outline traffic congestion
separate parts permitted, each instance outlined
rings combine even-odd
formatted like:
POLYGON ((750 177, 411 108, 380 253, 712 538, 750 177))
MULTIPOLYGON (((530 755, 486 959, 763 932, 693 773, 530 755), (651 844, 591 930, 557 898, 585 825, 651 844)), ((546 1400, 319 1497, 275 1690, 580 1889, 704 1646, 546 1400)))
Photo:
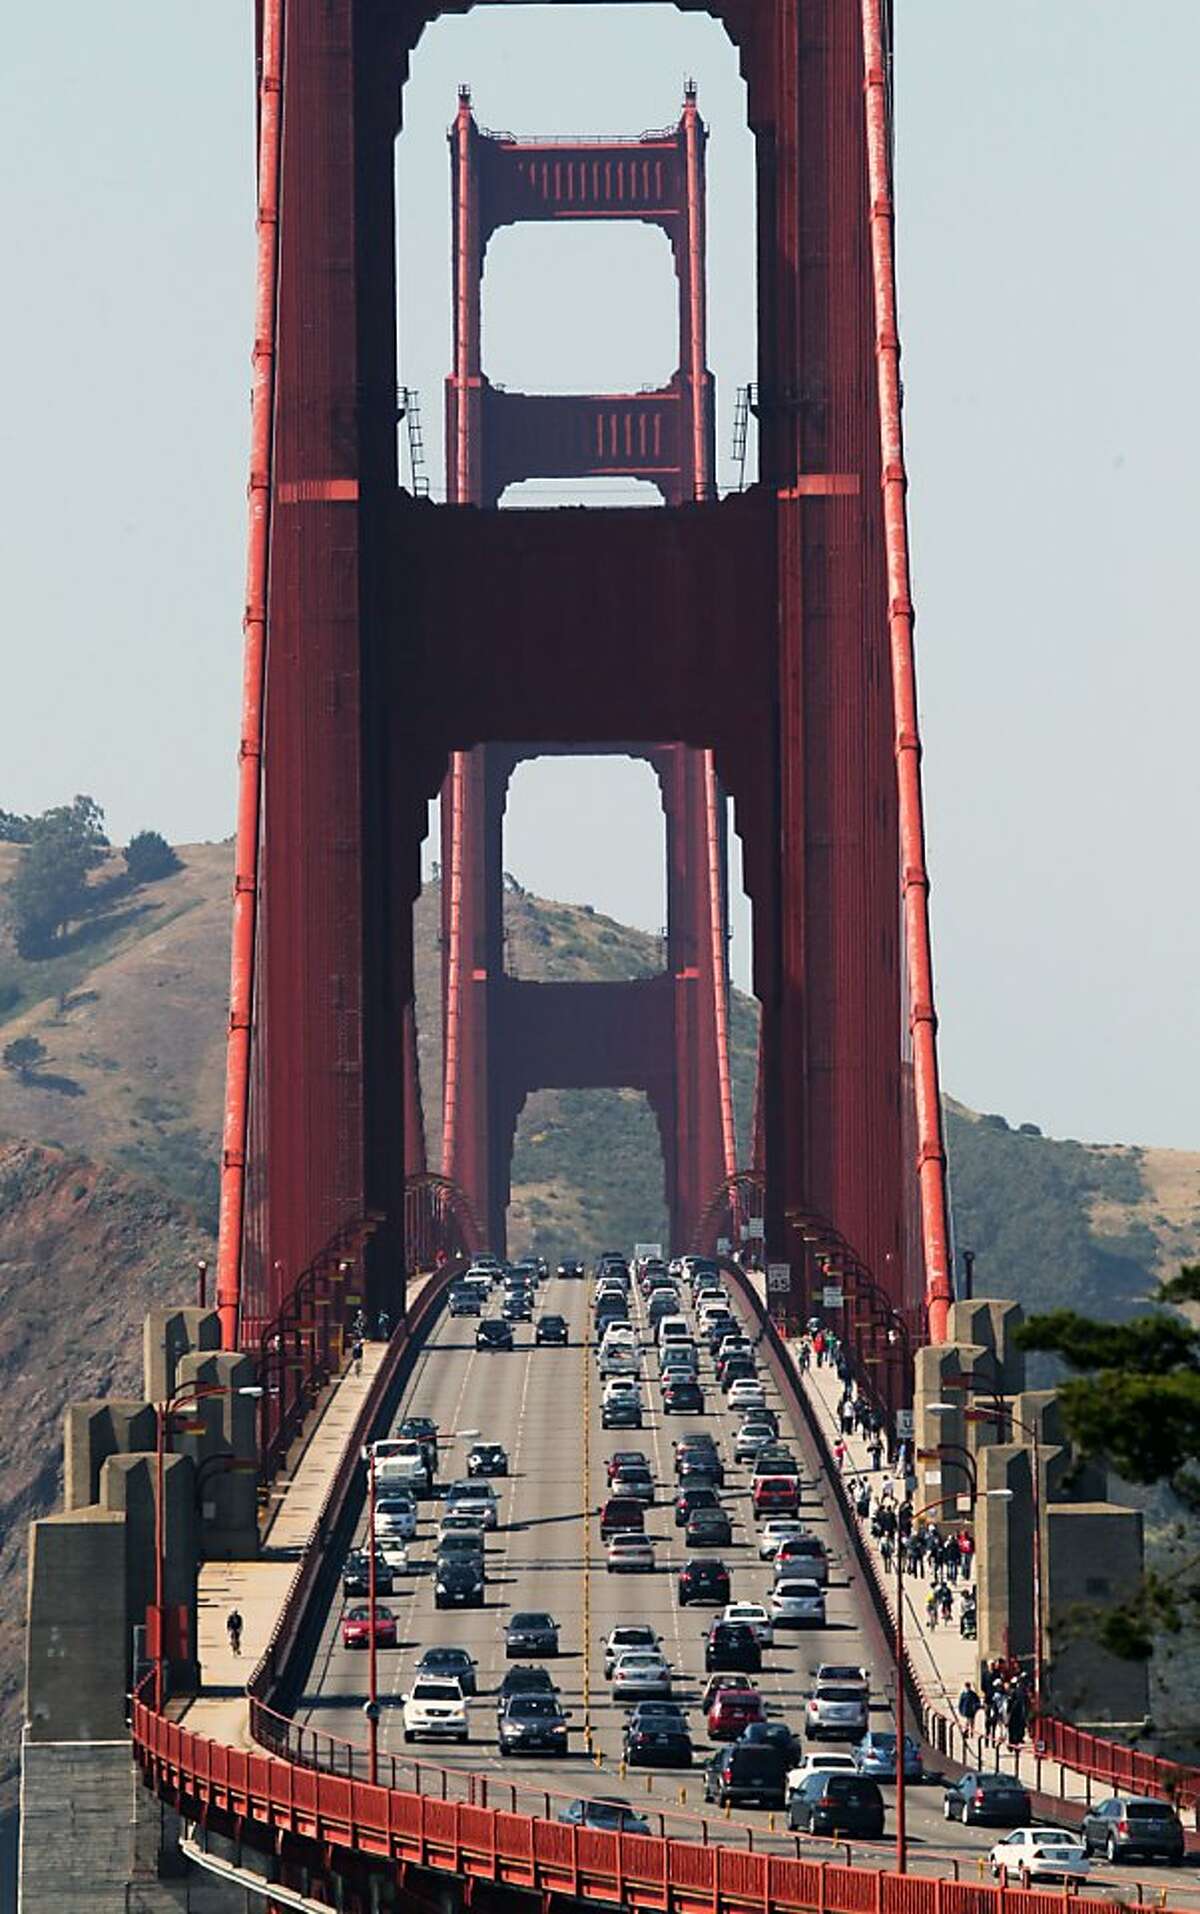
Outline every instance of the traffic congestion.
MULTIPOLYGON (((811 1438, 790 1419, 746 1313, 715 1261, 609 1253, 593 1265, 479 1257, 452 1286, 439 1324, 418 1356, 394 1429, 363 1457, 373 1483, 363 1527, 342 1569, 343 1607, 330 1617, 301 1716, 351 1740, 362 1733, 373 1525, 380 1748, 462 1770, 537 1783, 550 1814, 576 1825, 658 1832, 660 1815, 708 1817, 714 1837, 850 1843, 861 1863, 885 1862, 894 1830, 897 1756, 890 1657, 827 1499, 811 1438)), ((1109 1847, 1068 1830, 1034 1824, 1029 1794, 988 1776, 932 1775, 918 1745, 906 1736, 903 1755, 912 1864, 954 1856, 978 1874, 1060 1886, 1095 1879, 1109 1847)), ((1114 1863, 1173 1861, 1178 1821, 1141 1817, 1137 1806, 1120 1824, 1114 1863), (1131 1826, 1152 1845, 1121 1854, 1131 1826)))

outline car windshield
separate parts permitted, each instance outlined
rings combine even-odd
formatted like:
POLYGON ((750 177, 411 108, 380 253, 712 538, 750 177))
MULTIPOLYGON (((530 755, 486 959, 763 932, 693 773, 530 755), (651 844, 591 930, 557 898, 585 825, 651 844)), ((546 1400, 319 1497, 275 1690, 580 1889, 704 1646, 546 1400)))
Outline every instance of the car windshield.
POLYGON ((470 1665, 470 1658, 465 1650, 448 1648, 426 1650, 421 1659, 421 1667, 430 1671, 446 1671, 460 1669, 470 1665))
POLYGON ((1126 1819, 1144 1821, 1151 1820, 1174 1819, 1174 1812, 1168 1805, 1150 1801, 1132 1802, 1126 1804, 1124 1812, 1126 1819))
POLYGON ((544 1612, 518 1612, 513 1615, 509 1626, 516 1629, 548 1629, 554 1626, 551 1616, 544 1612))
POLYGON ((864 1699, 862 1687, 822 1686, 816 1692, 817 1702, 840 1703, 861 1703, 864 1699))
POLYGON ((1003 1793, 1014 1792, 1021 1788, 1021 1784, 1015 1780, 1006 1776, 991 1774, 982 1774, 974 1777, 973 1784, 978 1791, 1003 1793))
POLYGON ((793 1599, 812 1598, 820 1593, 818 1584, 810 1580, 789 1580, 777 1584, 776 1595, 782 1599, 793 1599))
POLYGON ((866 1804, 874 1801, 878 1793, 876 1784, 845 1773, 829 1773, 824 1778, 823 1792, 836 1798, 866 1804))
POLYGON ((614 1629, 610 1637, 610 1645, 614 1648, 641 1646, 652 1647, 656 1645, 656 1639, 653 1629, 647 1625, 625 1625, 614 1629))
POLYGON ((509 1703, 508 1712, 512 1717, 527 1719, 544 1719, 557 1717, 559 1713, 558 1706, 552 1696, 539 1693, 518 1695, 509 1703))
POLYGON ((461 1699, 461 1691, 457 1683, 445 1680, 419 1679, 414 1686, 413 1699, 419 1701, 442 1702, 455 1701, 461 1699))

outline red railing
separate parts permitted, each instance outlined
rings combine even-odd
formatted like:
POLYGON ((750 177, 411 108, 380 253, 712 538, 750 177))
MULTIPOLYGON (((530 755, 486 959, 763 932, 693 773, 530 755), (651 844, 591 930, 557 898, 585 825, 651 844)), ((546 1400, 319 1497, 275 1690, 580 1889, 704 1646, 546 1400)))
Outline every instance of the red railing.
POLYGON ((1200 1812, 1200 1768, 1179 1764, 1164 1758, 1086 1731, 1053 1717, 1041 1717, 1035 1730, 1045 1758, 1067 1765, 1081 1773, 1110 1785, 1114 1792, 1125 1791, 1169 1798, 1180 1812, 1187 1809, 1200 1812))
POLYGON ((405 1244, 409 1267, 430 1269, 443 1260, 472 1255, 484 1246, 477 1217, 466 1193, 454 1182, 443 1176, 427 1172, 407 1178, 405 1190, 405 1244))

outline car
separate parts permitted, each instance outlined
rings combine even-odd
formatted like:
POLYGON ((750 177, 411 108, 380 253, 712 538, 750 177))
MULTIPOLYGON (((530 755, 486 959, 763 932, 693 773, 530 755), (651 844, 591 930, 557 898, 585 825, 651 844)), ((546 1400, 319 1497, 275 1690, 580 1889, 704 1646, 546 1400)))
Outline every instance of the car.
POLYGON ((753 1466, 753 1477, 774 1474, 789 1474, 800 1478, 800 1464, 787 1443, 777 1439, 759 1451, 753 1466))
POLYGON ((578 1798, 559 1811, 557 1820, 568 1825, 608 1832, 626 1833, 647 1836, 651 1833, 650 1823, 627 1802, 616 1798, 598 1798, 578 1798))
POLYGON ((689 1513, 684 1531, 684 1540, 689 1549, 700 1547, 729 1547, 732 1542, 732 1521, 727 1509, 703 1507, 694 1509, 689 1513))
POLYGON ((559 1692, 548 1670, 536 1665, 517 1665, 506 1670, 497 1690, 497 1715, 502 1714, 508 1701, 515 1695, 539 1694, 553 1697, 559 1692))
POLYGON ((701 1712, 707 1715, 718 1693, 724 1689, 736 1689, 748 1692, 757 1692, 756 1685, 748 1674, 736 1672, 720 1672, 709 1676, 701 1692, 700 1707, 701 1712))
MULTIPOLYGON (((854 1749, 853 1754, 859 1772, 877 1779, 891 1780, 896 1776, 896 1734, 892 1731, 869 1730, 854 1749)), ((904 1736, 904 1777, 907 1782, 920 1783, 925 1779, 923 1760, 919 1746, 910 1736, 904 1736)))
POLYGON ((605 1382, 602 1401, 608 1403, 619 1399, 634 1400, 640 1403, 642 1399, 640 1381, 636 1376, 622 1375, 611 1377, 605 1382))
POLYGON ((808 1776, 797 1789, 789 1789, 787 1797, 788 1826, 793 1831, 871 1839, 881 1838, 884 1827, 884 1802, 878 1783, 869 1777, 845 1772, 818 1771, 808 1776))
POLYGON ((765 1406, 766 1400, 765 1391, 761 1383, 748 1379, 741 1379, 734 1382, 728 1392, 728 1403, 730 1408, 748 1413, 752 1409, 765 1406))
POLYGON ((442 1563, 471 1563, 479 1569, 481 1575, 485 1573, 485 1547, 483 1529, 472 1520, 467 1527, 439 1532, 435 1554, 435 1564, 440 1567, 442 1563))
POLYGON ((809 1696, 806 1703, 804 1729, 807 1739, 828 1738, 859 1741, 869 1725, 869 1695, 861 1685, 819 1683, 809 1696))
POLYGON ((1028 1827, 1014 1830, 992 1846, 987 1856, 993 1876, 1026 1886, 1034 1882, 1077 1882, 1086 1878, 1090 1867, 1088 1852, 1081 1835, 1051 1827, 1028 1827))
POLYGON ((432 1646, 422 1653, 415 1672, 415 1678, 426 1676, 440 1679, 457 1680, 465 1696, 474 1696, 477 1691, 477 1663, 465 1648, 451 1646, 432 1646))
POLYGON ((632 1428, 641 1429, 643 1425, 643 1412, 640 1398, 626 1398, 618 1397, 602 1401, 601 1414, 602 1427, 606 1429, 623 1428, 632 1428))
POLYGON ((488 1442, 476 1442, 469 1451, 466 1460, 467 1474, 472 1477, 507 1477, 509 1470, 509 1458, 506 1450, 501 1444, 488 1442))
POLYGON ((468 1511, 446 1506, 438 1523, 438 1542, 439 1546, 443 1537, 452 1534, 466 1534, 474 1537, 479 1554, 483 1554, 486 1546, 483 1525, 478 1511, 468 1511))
POLYGON ((466 1702, 459 1682, 447 1678, 416 1675, 412 1689, 401 1697, 404 1742, 411 1743, 419 1739, 452 1739, 464 1744, 469 1740, 466 1702))
POLYGON ((559 1652, 559 1625, 547 1611, 519 1611, 513 1613, 505 1629, 505 1654, 507 1659, 514 1659, 525 1653, 557 1656, 559 1652))
POLYGON ((394 1578, 399 1575, 406 1575, 411 1567, 407 1544, 399 1535, 386 1533, 377 1537, 377 1550, 392 1575, 394 1589, 394 1578))
POLYGON ((759 1673, 763 1661, 761 1646, 753 1630, 745 1622, 729 1622, 719 1619, 713 1621, 705 1640, 705 1671, 710 1673, 716 1670, 733 1669, 751 1673, 759 1673))
POLYGON ((1177 1813, 1168 1802, 1153 1797, 1120 1795, 1093 1807, 1084 1817, 1080 1836, 1088 1853, 1101 1852, 1114 1864, 1138 1855, 1148 1858, 1160 1856, 1175 1864, 1182 1860, 1185 1844, 1182 1824, 1177 1813))
POLYGON ((761 1720, 748 1725, 740 1738, 743 1743, 772 1746, 786 1752, 788 1769, 794 1766, 801 1757, 801 1742, 787 1723, 781 1720, 761 1720))
POLYGON ((816 1581, 822 1587, 828 1586, 829 1577, 829 1561, 825 1546, 819 1537, 811 1535, 793 1536, 779 1545, 773 1558, 773 1572, 775 1581, 798 1578, 816 1581))
POLYGON ((542 1693, 513 1694, 507 1701, 498 1719, 497 1735, 500 1755, 506 1756, 518 1753, 546 1752, 561 1756, 568 1753, 568 1715, 555 1696, 542 1693))
POLYGON ((652 1572, 656 1566, 653 1541, 645 1535, 629 1531, 622 1531, 612 1535, 608 1541, 606 1555, 606 1568, 608 1573, 639 1572, 652 1572))
POLYGON ((530 1295, 525 1290, 510 1290, 506 1294, 502 1304, 501 1312, 502 1320, 509 1325, 519 1322, 529 1322, 532 1318, 532 1301, 530 1295))
POLYGON ((724 1465, 714 1437, 708 1431, 700 1431, 678 1439, 673 1446, 674 1471, 677 1479, 690 1471, 700 1468, 714 1479, 719 1487, 724 1483, 724 1465))
MULTIPOLYGON (((367 1595, 371 1594, 370 1575, 370 1557, 367 1549, 355 1548, 348 1553, 342 1572, 342 1588, 345 1595, 367 1595)), ((393 1573, 377 1546, 375 1556, 375 1595, 389 1595, 394 1589, 393 1573)))
POLYGON ((765 1521, 758 1533, 758 1555, 761 1560, 774 1560, 781 1543, 809 1533, 804 1524, 797 1517, 775 1517, 765 1521))
POLYGON ((816 1685, 835 1684, 861 1687, 869 1692, 870 1684, 869 1671, 861 1665, 836 1662, 821 1662, 813 1672, 816 1685))
POLYGON ((788 1775, 788 1786, 798 1788, 811 1774, 833 1772, 856 1773, 862 1772, 854 1753, 822 1750, 818 1753, 811 1752, 801 1755, 793 1764, 788 1775))
POLYGON ((476 1557, 456 1558, 438 1555, 434 1572, 434 1604, 437 1609, 460 1607, 482 1607, 485 1597, 485 1578, 481 1561, 476 1557))
MULTIPOLYGON (((344 1610, 341 1627, 343 1648, 367 1648, 371 1633, 371 1609, 369 1603, 358 1603, 344 1610)), ((376 1603, 375 1608, 374 1634, 376 1647, 395 1647, 397 1643, 397 1618, 392 1608, 376 1603)))
POLYGON ((649 1462, 645 1452, 640 1450, 619 1450, 609 1457, 606 1464, 606 1471, 609 1482, 613 1482, 617 1475, 627 1469, 639 1470, 649 1472, 649 1462))
POLYGON ((816 1581, 796 1577, 778 1581, 768 1596, 768 1607, 773 1621, 777 1627, 826 1626, 826 1596, 816 1581))
POLYGON ((792 1514, 799 1508, 801 1496, 799 1479, 796 1475, 780 1474, 770 1474, 755 1478, 753 1486, 753 1508, 756 1516, 792 1514))
POLYGON ((716 1488, 709 1483, 696 1486, 681 1488, 676 1495, 674 1507, 674 1518, 676 1527, 685 1527, 693 1513, 700 1509, 715 1510, 721 1507, 720 1499, 716 1488))
POLYGON ((652 1505, 655 1497, 655 1484, 649 1468, 631 1466, 620 1470, 610 1479, 613 1494, 618 1497, 633 1496, 645 1505, 652 1505))
POLYGON ((542 1345, 567 1346, 569 1342, 569 1331, 566 1319, 559 1314, 543 1314, 538 1320, 535 1330, 535 1344, 542 1345))
POLYGON ((451 1317, 479 1316, 482 1312, 482 1299, 476 1286, 462 1283, 452 1285, 448 1293, 448 1309, 451 1317))
POLYGON ((478 1477, 468 1477, 450 1484, 446 1497, 446 1509, 455 1513, 472 1516, 483 1529, 492 1531, 498 1526, 499 1510, 498 1498, 489 1481, 478 1477))
POLYGON ((434 1418, 425 1414, 409 1414, 399 1422, 396 1433, 399 1437, 419 1441, 425 1446, 431 1470, 436 1473, 439 1436, 439 1424, 434 1418))
POLYGON ((613 1628, 604 1643, 603 1656, 604 1676, 610 1680, 613 1669, 620 1654, 630 1650, 657 1650, 660 1646, 660 1637, 650 1624, 621 1624, 613 1628))
POLYGON ((719 1488, 722 1484, 723 1472, 715 1455, 696 1452, 687 1457, 684 1464, 678 1471, 675 1491, 677 1495, 686 1489, 697 1487, 719 1488))
POLYGON ((774 1636, 771 1618, 765 1606, 761 1603, 743 1600, 728 1603, 720 1619, 728 1623, 745 1622, 752 1630, 761 1648, 773 1645, 774 1636))
POLYGON ((685 1712, 678 1703, 656 1699, 638 1702, 628 1716, 623 1735, 623 1757, 627 1766, 688 1767, 692 1766, 693 1748, 685 1712))
POLYGON ((411 1540, 417 1533, 417 1505, 410 1493, 389 1490, 386 1494, 377 1495, 375 1507, 376 1540, 382 1547, 385 1536, 393 1536, 402 1541, 411 1540))
POLYGON ((697 1381, 686 1378, 665 1383, 663 1390, 663 1405, 665 1412, 673 1414, 703 1414, 705 1407, 704 1393, 697 1381))
POLYGON ((511 1351, 514 1347, 513 1331, 509 1321, 493 1318, 485 1318, 478 1323, 475 1334, 475 1345, 477 1350, 498 1351, 511 1351))
POLYGON ((665 1657, 659 1650, 627 1649, 617 1656, 611 1679, 613 1700, 646 1696, 671 1696, 672 1672, 665 1657))
POLYGON ((571 1258, 565 1258, 558 1263, 556 1273, 559 1279, 577 1280, 585 1277, 585 1268, 581 1261, 571 1258))
POLYGON ((606 1541, 615 1534, 626 1531, 643 1533, 645 1525, 645 1514, 643 1502, 635 1496, 613 1494, 607 1498, 600 1513, 600 1536, 602 1541, 606 1541))
POLYGON ((756 1804, 769 1809, 783 1806, 787 1768, 787 1753, 778 1747, 738 1740, 715 1753, 705 1765, 704 1800, 724 1807, 756 1804))
POLYGON ((733 1741, 738 1739, 749 1726, 765 1718, 765 1706, 762 1695, 753 1687, 739 1688, 723 1685, 713 1694, 706 1710, 707 1731, 710 1739, 720 1741, 733 1741))
POLYGON ((944 1789, 943 1814, 946 1820, 959 1820, 964 1826, 989 1823, 1013 1826, 1028 1826, 1032 1821, 1030 1797, 1023 1785, 1013 1777, 1001 1773, 968 1771, 944 1789))
POLYGON ((748 1418, 737 1431, 734 1440, 734 1457, 739 1462, 752 1460, 762 1448, 774 1439, 775 1431, 768 1422, 748 1418))
POLYGON ((684 1607, 694 1602, 725 1604, 730 1600, 730 1574, 727 1565, 719 1559, 698 1558, 686 1560, 679 1570, 677 1582, 677 1594, 680 1607, 684 1607))

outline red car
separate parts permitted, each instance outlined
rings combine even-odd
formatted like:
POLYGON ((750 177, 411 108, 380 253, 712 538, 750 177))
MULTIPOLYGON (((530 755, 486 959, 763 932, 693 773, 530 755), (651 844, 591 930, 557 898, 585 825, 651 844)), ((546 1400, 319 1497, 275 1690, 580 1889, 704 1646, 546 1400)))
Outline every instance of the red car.
POLYGON ((753 1491, 753 1502, 756 1515, 794 1514, 800 1506, 800 1484, 797 1477, 788 1475, 769 1475, 755 1479, 753 1491))
MULTIPOLYGON (((370 1607, 366 1602, 347 1609, 342 1617, 342 1645, 346 1648, 365 1648, 369 1646, 370 1634, 370 1607)), ((375 1647, 395 1647, 397 1643, 397 1621, 394 1610, 376 1602, 375 1617, 375 1647)))
POLYGON ((720 1687, 708 1710, 707 1723, 710 1740, 729 1741, 737 1739, 749 1724, 765 1720, 765 1709, 761 1694, 755 1689, 720 1687))

